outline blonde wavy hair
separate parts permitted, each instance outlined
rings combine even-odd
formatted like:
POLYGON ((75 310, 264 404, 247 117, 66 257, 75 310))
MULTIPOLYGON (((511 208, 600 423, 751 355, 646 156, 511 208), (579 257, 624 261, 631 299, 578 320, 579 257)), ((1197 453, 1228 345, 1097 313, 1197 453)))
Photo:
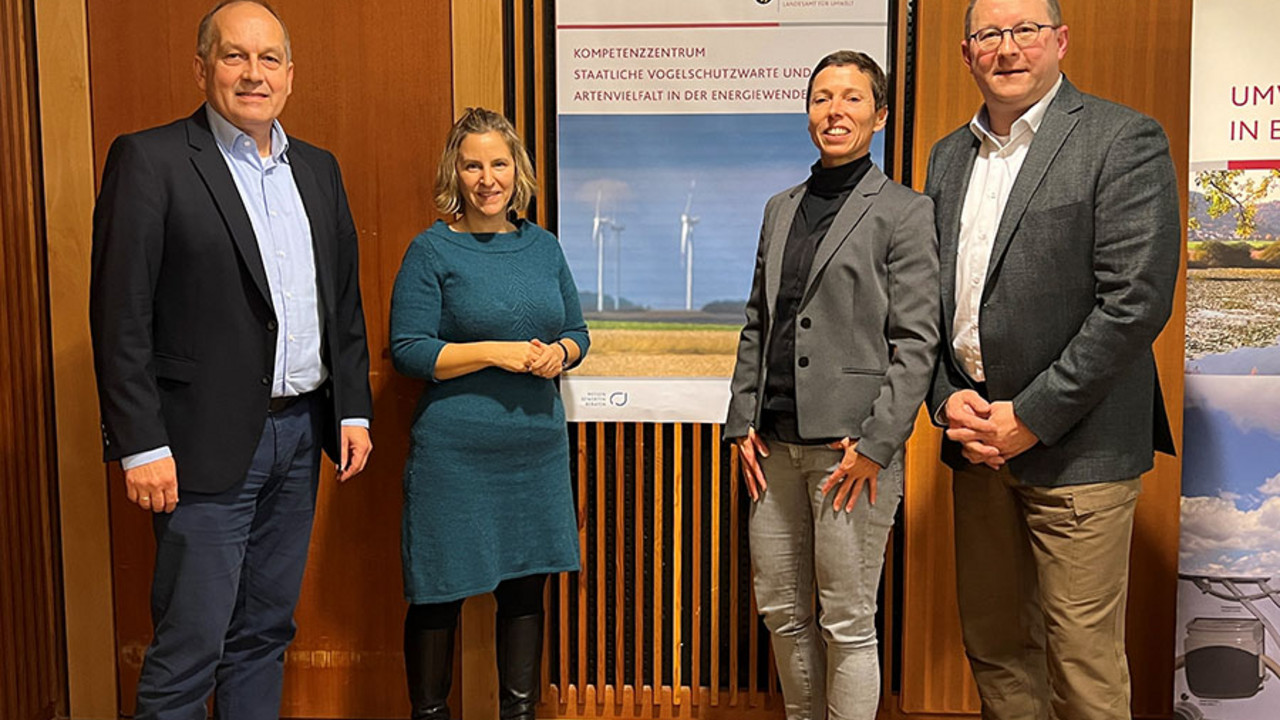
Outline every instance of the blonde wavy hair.
POLYGON ((462 213, 465 203, 460 187, 457 166, 461 143, 468 135, 496 132, 505 140, 515 163, 515 185, 508 210, 520 213, 526 210, 537 191, 536 178, 530 158, 523 142, 509 121, 500 114, 484 108, 475 107, 466 109, 450 130, 437 169, 434 200, 438 211, 445 216, 456 216, 462 213))

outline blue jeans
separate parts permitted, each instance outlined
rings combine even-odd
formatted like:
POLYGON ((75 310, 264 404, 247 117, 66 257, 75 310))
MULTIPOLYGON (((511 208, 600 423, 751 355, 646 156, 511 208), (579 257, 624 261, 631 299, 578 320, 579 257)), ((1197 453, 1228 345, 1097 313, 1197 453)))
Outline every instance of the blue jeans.
POLYGON ((268 416, 250 468, 242 482, 219 494, 182 493, 174 513, 154 515, 157 549, 151 599, 154 638, 147 651, 138 685, 136 720, 205 720, 208 695, 215 692, 215 717, 224 720, 275 720, 279 718, 285 650, 295 634, 293 615, 305 567, 315 505, 321 441, 315 396, 300 400, 285 410, 268 416))
POLYGON ((771 454, 761 461, 768 489, 750 511, 749 532, 757 605, 771 634, 788 720, 874 720, 879 702, 880 680, 875 621, 877 592, 881 576, 886 540, 902 495, 903 467, 901 450, 878 476, 877 503, 871 505, 865 487, 852 512, 835 512, 832 505, 836 490, 823 497, 820 487, 842 458, 842 452, 819 445, 795 445, 771 440, 771 454), (815 617, 815 591, 821 613, 815 617))

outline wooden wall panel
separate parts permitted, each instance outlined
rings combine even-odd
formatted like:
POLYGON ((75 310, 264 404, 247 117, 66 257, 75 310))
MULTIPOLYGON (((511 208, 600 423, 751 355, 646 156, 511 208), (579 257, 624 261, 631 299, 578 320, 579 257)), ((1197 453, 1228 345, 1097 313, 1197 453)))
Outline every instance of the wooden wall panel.
POLYGON ((116 664, 104 661, 115 656, 112 585, 105 467, 101 462, 101 442, 87 316, 94 172, 88 69, 88 43, 84 0, 41 0, 36 15, 45 206, 45 221, 57 442, 58 499, 60 512, 63 583, 74 592, 63 593, 70 717, 103 720, 117 716, 116 664))
POLYGON ((0 717, 16 720, 43 720, 65 710, 65 666, 63 657, 53 502, 51 381, 43 242, 43 226, 37 130, 32 3, 22 0, 0 1, 0 300, 5 310, 0 316, 0 717))
MULTIPOLYGON (((340 161, 361 243, 361 280, 369 335, 375 403, 373 459, 363 476, 339 488, 324 471, 309 566, 297 615, 299 633, 287 657, 285 717, 401 717, 407 709, 401 650, 403 611, 399 550, 400 475, 407 448, 407 429, 420 386, 393 375, 387 351, 387 312, 392 284, 405 248, 414 235, 435 219, 430 198, 437 158, 452 117, 450 4, 404 0, 354 3, 337 0, 277 0, 273 3, 290 27, 296 67, 294 90, 282 119, 287 132, 333 151, 340 161)), ((99 177, 107 149, 115 135, 167 122, 193 112, 203 99, 191 75, 197 24, 211 0, 178 0, 161 4, 140 0, 87 0, 95 170, 99 177), (146 62, 131 49, 147 47, 146 62)), ((147 599, 154 546, 147 517, 124 501, 118 470, 112 473, 110 484, 121 712, 131 713, 138 669, 150 634, 147 599)))
MULTIPOLYGON (((1062 69, 1082 90, 1127 104, 1158 119, 1167 131, 1180 179, 1185 217, 1188 142, 1191 0, 1155 4, 1143 0, 1093 0, 1064 4, 1064 19, 1071 31, 1069 49, 1062 69)), ((974 712, 978 708, 965 665, 954 608, 954 565, 950 535, 950 472, 918 452, 904 504, 908 531, 902 709, 921 712, 974 712)), ((1180 485, 1180 460, 1159 455, 1155 469, 1144 478, 1144 491, 1138 507, 1132 561, 1128 627, 1130 665, 1133 674, 1134 714, 1158 718, 1171 713, 1180 485)), ((919 10, 914 161, 914 185, 923 187, 929 149, 937 139, 969 120, 982 101, 959 57, 965 3, 948 0, 921 0, 919 10)), ((1155 346, 1166 402, 1180 447, 1182 425, 1185 286, 1180 282, 1173 318, 1155 346)), ((922 427, 913 446, 918 450, 937 447, 937 431, 922 427)))
MULTIPOLYGON (((289 132, 334 150, 342 163, 362 242, 362 277, 373 359, 376 404, 374 460, 365 477, 339 489, 325 476, 311 561, 298 618, 301 633, 289 655, 286 716, 393 717, 406 708, 398 641, 401 616, 398 557, 399 471, 407 446, 407 424, 419 387, 394 377, 385 352, 389 289, 406 243, 434 217, 429 200, 435 160, 455 108, 473 104, 502 108, 502 14, 498 0, 455 0, 451 4, 388 0, 361 5, 331 0, 277 0, 293 32, 298 72, 294 95, 283 119, 289 132)), ((912 442, 909 465, 901 706, 889 708, 893 717, 972 711, 976 707, 955 624, 948 476, 936 462, 938 434, 924 425, 912 442)), ((196 22, 208 3, 204 0, 178 0, 161 6, 140 0, 82 0, 87 4, 93 86, 93 141, 97 172, 114 135, 167 121, 194 110, 201 98, 189 74, 196 22), (145 82, 138 82, 136 55, 117 48, 143 45, 167 61, 148 64, 145 82)), ((1080 86, 1155 114, 1170 133, 1179 167, 1185 171, 1189 0, 1156 9, 1137 0, 1089 1, 1068 6, 1073 38, 1066 69, 1080 86)), ((1130 644, 1135 676, 1135 708, 1140 715, 1168 714, 1177 533, 1178 463, 1161 460, 1141 503, 1134 555, 1134 596, 1130 644)), ((921 0, 914 143, 915 183, 921 185, 931 142, 970 117, 980 100, 958 57, 960 1, 921 0)), ((132 684, 149 630, 145 612, 152 543, 144 517, 114 497, 112 511, 122 710, 132 709, 132 684)), ((469 602, 462 641, 475 655, 460 681, 488 695, 493 687, 482 648, 492 640, 470 632, 492 608, 469 602)), ((1181 310, 1158 347, 1169 408, 1181 407, 1181 310)), ((541 2, 513 6, 521 21, 528 7, 541 8, 541 2)), ((487 715, 493 703, 483 700, 469 708, 487 715)), ((732 705, 739 688, 729 687, 725 694, 732 705)))

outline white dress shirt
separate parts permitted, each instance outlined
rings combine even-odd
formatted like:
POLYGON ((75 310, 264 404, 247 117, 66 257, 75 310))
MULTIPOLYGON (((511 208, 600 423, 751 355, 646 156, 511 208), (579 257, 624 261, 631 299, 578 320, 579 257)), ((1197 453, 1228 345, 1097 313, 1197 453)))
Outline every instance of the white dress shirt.
POLYGON ((1014 122, 1009 135, 1001 136, 991 132, 985 106, 976 113, 968 126, 981 143, 973 167, 962 210, 957 252, 955 292, 955 309, 952 344, 955 358, 974 381, 985 382, 980 339, 980 310, 988 267, 996 235, 1012 188, 1048 107, 1062 84, 1062 75, 1047 94, 1014 122))

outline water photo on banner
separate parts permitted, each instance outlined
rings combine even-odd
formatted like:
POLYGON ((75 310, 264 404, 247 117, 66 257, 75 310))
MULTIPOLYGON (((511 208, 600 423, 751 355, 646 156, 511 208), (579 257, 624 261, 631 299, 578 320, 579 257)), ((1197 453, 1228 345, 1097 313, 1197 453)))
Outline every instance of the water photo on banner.
POLYGON ((1280 5, 1271 0, 1194 0, 1193 13, 1190 142, 1185 405, 1174 712, 1175 720, 1271 720, 1280 716, 1280 50, 1271 33, 1280 21, 1280 5))

